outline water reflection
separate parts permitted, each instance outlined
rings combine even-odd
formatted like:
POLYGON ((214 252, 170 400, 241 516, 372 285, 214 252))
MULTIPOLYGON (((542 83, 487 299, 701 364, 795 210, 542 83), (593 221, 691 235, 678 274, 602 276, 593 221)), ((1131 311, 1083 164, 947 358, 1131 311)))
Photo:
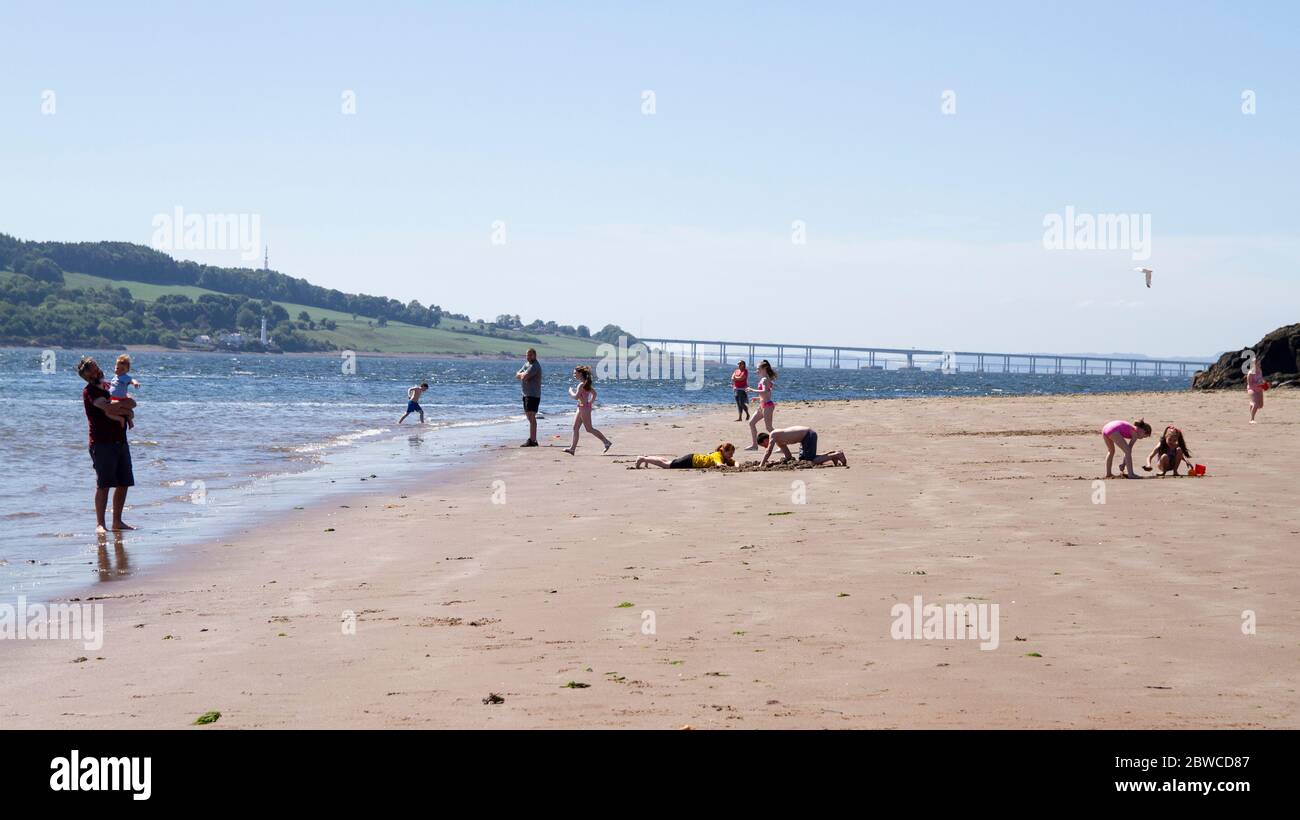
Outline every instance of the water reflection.
POLYGON ((108 540, 110 533, 98 533, 98 560, 99 580, 104 583, 121 579, 130 576, 130 569, 128 556, 124 546, 124 540, 121 532, 112 532, 113 550, 111 560, 108 548, 108 540))

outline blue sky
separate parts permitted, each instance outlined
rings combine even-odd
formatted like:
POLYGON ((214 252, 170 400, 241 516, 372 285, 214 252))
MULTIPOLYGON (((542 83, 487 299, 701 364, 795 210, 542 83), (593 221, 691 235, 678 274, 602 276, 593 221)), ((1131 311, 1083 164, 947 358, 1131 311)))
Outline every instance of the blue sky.
MULTIPOLYGON (((647 4, 329 3, 101 4, 4 3, 0 14, 0 231, 34 239, 151 241, 156 213, 257 213, 276 269, 323 285, 412 299, 487 318, 503 312, 596 326, 610 321, 649 335, 944 348, 1206 354, 1250 343, 1278 325, 1300 320, 1300 247, 1293 197, 1299 186, 1300 62, 1293 41, 1300 15, 1290 4, 1128 3, 1065 4, 669 3, 647 4), (1042 220, 1068 207, 1088 214, 1150 214, 1151 259, 1136 263, 1128 250, 1047 250, 1042 220), (1157 269, 1150 291, 1131 268, 1141 263, 1157 269), (356 94, 356 115, 340 113, 345 89, 356 94), (955 92, 956 114, 941 111, 944 91, 955 92), (794 221, 806 225, 806 244, 791 242, 794 221), (41 113, 45 90, 54 91, 55 114, 41 113), (1256 114, 1242 114, 1245 90, 1255 94, 1256 114), (496 221, 505 223, 506 244, 490 241, 496 221), (655 113, 642 113, 646 90, 654 91, 655 113)), ((215 264, 239 264, 237 250, 178 253, 215 264)))

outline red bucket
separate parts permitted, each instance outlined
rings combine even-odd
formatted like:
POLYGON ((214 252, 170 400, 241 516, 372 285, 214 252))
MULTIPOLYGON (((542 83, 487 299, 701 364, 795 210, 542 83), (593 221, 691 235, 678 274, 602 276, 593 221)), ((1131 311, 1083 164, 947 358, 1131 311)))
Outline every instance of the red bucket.
POLYGON ((1206 466, 1201 464, 1195 464, 1193 470, 1193 475, 1198 476, 1204 476, 1206 473, 1206 466))

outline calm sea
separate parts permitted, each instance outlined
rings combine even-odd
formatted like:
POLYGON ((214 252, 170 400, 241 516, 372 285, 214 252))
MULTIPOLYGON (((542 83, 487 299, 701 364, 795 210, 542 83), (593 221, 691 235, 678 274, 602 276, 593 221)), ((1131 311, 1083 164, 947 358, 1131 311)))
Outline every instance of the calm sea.
MULTIPOLYGON (((98 581, 111 581, 165 561, 188 544, 255 524, 271 515, 336 494, 401 491, 489 446, 521 442, 525 436, 518 383, 512 376, 521 362, 451 359, 357 358, 354 373, 345 373, 340 356, 303 357, 186 353, 135 353, 132 374, 139 382, 136 426, 130 436, 137 485, 130 492, 126 519, 141 530, 102 545, 95 534, 92 501, 94 481, 86 445, 87 425, 79 398, 83 384, 73 369, 82 352, 91 352, 110 373, 115 351, 57 351, 49 373, 39 349, 0 349, 0 386, 11 410, 0 415, 0 439, 9 464, 0 474, 0 603, 22 593, 34 599, 57 597, 98 581), (428 424, 396 426, 408 387, 422 380, 433 386, 423 401, 428 424)), ((1187 377, 1121 377, 785 368, 776 399, 896 398, 1187 389, 1187 377)), ((682 381, 599 381, 598 418, 657 413, 684 405, 714 404, 723 416, 734 412, 728 367, 708 366, 701 390, 689 390, 682 381)), ((573 362, 544 362, 545 380, 540 439, 566 433, 572 419, 566 379, 573 362)))

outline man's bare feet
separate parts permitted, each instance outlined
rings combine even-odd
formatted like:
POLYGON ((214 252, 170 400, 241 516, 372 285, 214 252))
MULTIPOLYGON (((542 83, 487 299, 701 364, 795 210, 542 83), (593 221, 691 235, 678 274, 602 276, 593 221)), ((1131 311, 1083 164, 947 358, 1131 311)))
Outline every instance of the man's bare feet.
POLYGON ((96 530, 97 534, 102 535, 106 535, 108 531, 106 527, 102 524, 98 524, 96 530))
POLYGON ((575 449, 570 448, 566 448, 562 451, 564 452, 571 455, 575 455, 575 449))
POLYGON ((134 530, 135 528, 121 521, 116 521, 118 522, 114 522, 112 529, 114 532, 123 531, 127 531, 134 530))

